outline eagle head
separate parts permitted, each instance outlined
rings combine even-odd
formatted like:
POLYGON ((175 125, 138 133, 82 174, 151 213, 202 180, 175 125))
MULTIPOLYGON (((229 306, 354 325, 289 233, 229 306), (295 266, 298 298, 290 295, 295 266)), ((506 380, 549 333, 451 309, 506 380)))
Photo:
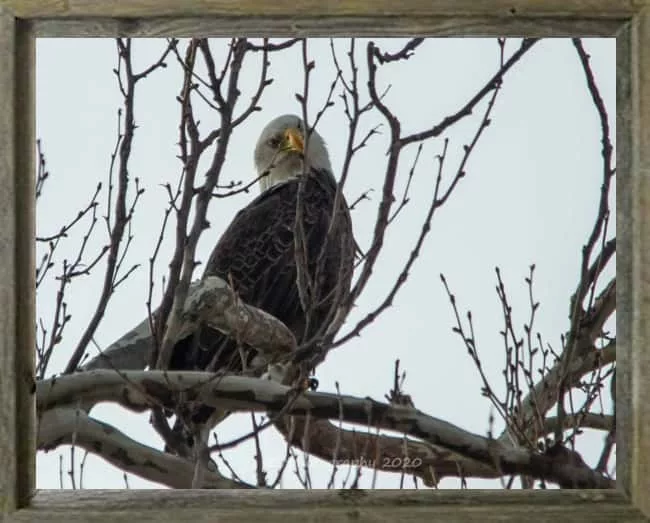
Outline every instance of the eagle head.
POLYGON ((307 138, 306 133, 306 127, 301 118, 295 115, 283 115, 272 120, 263 130, 256 145, 254 159, 260 182, 262 192, 274 185, 299 176, 310 169, 325 170, 330 174, 332 171, 329 156, 324 140, 314 129, 307 138))

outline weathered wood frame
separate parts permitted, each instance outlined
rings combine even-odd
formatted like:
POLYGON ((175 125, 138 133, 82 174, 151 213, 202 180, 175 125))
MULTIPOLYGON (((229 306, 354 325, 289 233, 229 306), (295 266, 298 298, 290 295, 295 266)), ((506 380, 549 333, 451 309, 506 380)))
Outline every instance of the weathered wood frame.
POLYGON ((11 521, 109 522, 126 521, 334 521, 351 518, 366 521, 518 521, 532 517, 537 521, 641 521, 650 515, 650 0, 497 0, 478 2, 474 0, 342 0, 334 3, 321 0, 184 0, 112 0, 0 0, 0 515, 11 521), (445 492, 303 492, 135 491, 34 492, 34 405, 32 391, 35 303, 34 280, 34 40, 40 36, 221 36, 232 35, 383 35, 478 36, 493 35, 566 36, 617 36, 617 138, 618 334, 617 427, 618 492, 576 491, 514 492, 449 491, 445 492))

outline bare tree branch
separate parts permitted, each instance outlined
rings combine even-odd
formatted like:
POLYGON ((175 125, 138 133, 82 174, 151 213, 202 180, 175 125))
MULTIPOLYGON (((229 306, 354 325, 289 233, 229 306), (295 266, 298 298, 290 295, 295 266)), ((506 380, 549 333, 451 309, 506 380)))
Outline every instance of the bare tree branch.
MULTIPOLYGON (((191 489, 193 464, 183 459, 147 446, 132 439, 110 425, 92 418, 83 410, 70 407, 61 407, 46 411, 39 419, 37 441, 37 448, 43 450, 51 450, 61 445, 72 443, 73 438, 75 445, 103 458, 108 462, 126 472, 135 474, 145 479, 166 485, 171 488, 191 489)), ((232 489, 251 488, 245 484, 225 478, 215 469, 204 475, 200 488, 232 489)))
MULTIPOLYGON (((119 144, 118 188, 115 204, 115 219, 110 232, 107 263, 102 290, 94 313, 71 356, 65 369, 65 373, 71 373, 77 368, 87 347, 104 315, 109 300, 114 291, 120 263, 119 255, 126 226, 130 222, 133 212, 133 206, 128 212, 126 202, 129 180, 129 170, 128 166, 135 129, 135 118, 134 114, 135 92, 137 82, 145 78, 153 71, 163 66, 165 58, 171 49, 171 43, 167 48, 158 62, 151 67, 139 73, 135 73, 132 68, 131 45, 131 40, 116 39, 119 54, 118 67, 115 71, 124 99, 124 108, 125 112, 124 127, 119 144), (125 71, 125 77, 123 81, 121 74, 122 64, 125 71)), ((136 195, 133 205, 142 192, 136 187, 136 195)), ((110 228, 110 211, 106 221, 110 228)))

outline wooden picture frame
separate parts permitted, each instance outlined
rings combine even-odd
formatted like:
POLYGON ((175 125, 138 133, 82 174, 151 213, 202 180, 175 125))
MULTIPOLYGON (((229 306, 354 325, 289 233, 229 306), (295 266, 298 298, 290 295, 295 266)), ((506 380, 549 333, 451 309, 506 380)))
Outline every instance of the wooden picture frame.
POLYGON ((111 0, 0 0, 0 513, 6 521, 114 522, 125 521, 304 521, 522 521, 645 521, 650 514, 650 0, 495 0, 480 2, 473 0, 343 0, 331 3, 320 0, 184 0, 111 0), (404 35, 451 36, 608 36, 617 38, 617 156, 618 315, 617 336, 622 348, 618 356, 617 403, 617 491, 334 491, 324 492, 268 491, 34 491, 35 457, 33 378, 34 328, 35 323, 34 250, 35 37, 72 36, 223 36, 236 34, 285 36, 404 35))

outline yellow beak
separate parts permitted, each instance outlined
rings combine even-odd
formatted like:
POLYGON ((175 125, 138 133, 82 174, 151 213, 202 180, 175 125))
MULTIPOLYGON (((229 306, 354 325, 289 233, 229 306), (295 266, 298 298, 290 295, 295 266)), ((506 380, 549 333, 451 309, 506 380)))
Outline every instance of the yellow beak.
POLYGON ((298 129, 294 128, 290 128, 285 131, 285 139, 281 149, 284 151, 292 151, 302 153, 304 152, 304 141, 302 133, 298 129))

